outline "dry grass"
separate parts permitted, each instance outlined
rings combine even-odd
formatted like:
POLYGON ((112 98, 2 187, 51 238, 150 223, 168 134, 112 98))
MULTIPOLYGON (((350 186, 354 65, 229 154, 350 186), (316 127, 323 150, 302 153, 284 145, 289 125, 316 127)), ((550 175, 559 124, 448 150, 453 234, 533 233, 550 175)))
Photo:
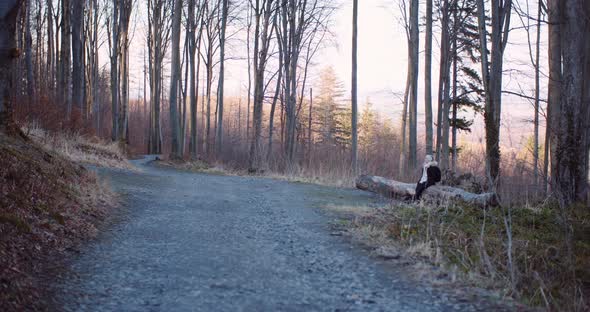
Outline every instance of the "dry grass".
POLYGON ((34 141, 45 147, 46 149, 54 151, 76 163, 86 164, 103 167, 134 170, 134 168, 128 161, 122 148, 115 142, 109 142, 93 137, 87 137, 75 133, 71 134, 61 133, 51 133, 33 124, 28 124, 24 129, 25 134, 34 141))
POLYGON ((489 289, 504 297, 510 297, 531 306, 544 307, 550 310, 587 311, 588 305, 590 246, 588 239, 590 232, 590 213, 581 207, 572 209, 571 224, 573 231, 573 260, 571 265, 566 259, 567 245, 556 208, 548 204, 536 207, 512 208, 513 266, 516 272, 516 282, 511 281, 506 245, 505 210, 498 208, 488 210, 462 205, 430 206, 395 203, 367 212, 365 207, 325 207, 332 211, 340 211, 353 217, 349 223, 349 231, 354 238, 373 248, 376 256, 412 264, 412 272, 417 279, 428 280, 438 283, 453 283, 457 280, 463 284, 489 289), (441 269, 445 278, 440 280, 441 269))
POLYGON ((116 204, 117 198, 106 183, 98 179, 96 175, 78 164, 74 163, 68 155, 62 155, 59 149, 53 151, 32 140, 0 134, 0 290, 0 305, 4 311, 41 310, 45 308, 42 301, 44 288, 40 282, 50 261, 46 261, 50 255, 61 258, 64 251, 74 246, 83 240, 94 236, 98 231, 96 226, 107 214, 108 209, 116 204))
POLYGON ((350 188, 354 186, 354 177, 340 174, 323 176, 314 174, 307 173, 304 171, 295 171, 290 173, 286 173, 272 172, 264 173, 263 176, 268 178, 298 183, 302 183, 315 184, 324 186, 341 187, 350 188))
MULTIPOLYGON (((287 173, 283 173, 267 170, 256 174, 256 176, 296 183, 302 183, 315 184, 324 186, 343 187, 354 187, 354 177, 351 175, 344 175, 339 173, 322 175, 314 174, 302 169, 293 169, 287 173)), ((253 174, 244 169, 233 168, 224 164, 221 162, 209 163, 202 160, 189 160, 191 161, 163 159, 156 162, 161 166, 190 172, 194 172, 210 174, 234 176, 248 176, 253 174)))
POLYGON ((331 204, 324 206, 325 209, 336 212, 341 213, 348 214, 356 216, 363 216, 368 214, 374 211, 374 208, 366 206, 348 205, 336 205, 331 204))
POLYGON ((210 164, 201 160, 197 160, 187 161, 179 160, 161 159, 156 161, 157 165, 162 167, 173 168, 179 170, 191 172, 218 175, 239 176, 244 175, 247 173, 236 170, 226 168, 221 164, 210 165, 210 164))

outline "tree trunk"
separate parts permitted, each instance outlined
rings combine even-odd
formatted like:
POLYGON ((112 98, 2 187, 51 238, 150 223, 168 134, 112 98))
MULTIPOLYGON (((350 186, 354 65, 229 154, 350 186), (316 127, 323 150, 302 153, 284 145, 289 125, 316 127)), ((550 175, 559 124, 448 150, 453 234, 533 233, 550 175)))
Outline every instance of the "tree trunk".
POLYGON ((453 10, 453 27, 451 55, 452 56, 451 60, 453 68, 452 95, 452 119, 454 123, 452 129, 452 143, 451 153, 452 157, 451 164, 451 168, 453 172, 456 172, 458 152, 457 141, 458 129, 457 125, 458 105, 457 101, 460 100, 457 98, 458 84, 458 34, 459 30, 458 11, 459 9, 456 2, 454 2, 452 12, 453 10))
MULTIPOLYGON (((462 202, 482 207, 486 207, 491 205, 495 205, 495 197, 492 193, 476 194, 465 191, 466 190, 448 186, 437 185, 427 188, 424 192, 422 198, 429 200, 448 202, 462 202)), ((362 175, 356 179, 356 188, 368 191, 392 198, 400 198, 411 197, 415 195, 416 184, 400 182, 377 176, 362 175)))
POLYGON ((61 24, 61 37, 60 60, 59 88, 60 92, 60 100, 66 107, 68 119, 71 117, 72 104, 70 94, 71 74, 70 43, 71 39, 70 14, 70 0, 61 0, 62 5, 61 10, 62 17, 61 24))
POLYGON ((195 18, 195 1, 189 1, 189 15, 190 41, 189 59, 190 63, 190 83, 189 87, 190 103, 190 129, 189 154, 192 159, 197 159, 198 155, 197 150, 198 145, 197 138, 197 126, 198 128, 197 120, 198 98, 197 91, 199 87, 199 80, 200 58, 196 56, 196 51, 201 49, 200 48, 202 29, 202 23, 200 22, 201 10, 199 9, 198 19, 195 18), (195 34, 197 27, 197 22, 198 24, 199 33, 197 37, 195 34))
POLYGON ((276 106, 281 89, 282 75, 283 72, 282 49, 280 38, 278 38, 279 53, 279 62, 278 75, 276 83, 275 92, 272 103, 271 108, 269 119, 269 135, 267 157, 267 161, 270 162, 273 149, 274 122, 274 118, 276 109, 276 106))
POLYGON ((118 63, 120 50, 119 43, 119 6, 118 2, 113 3, 112 32, 110 43, 111 47, 111 70, 110 74, 111 78, 111 99, 112 121, 112 128, 111 137, 112 141, 118 141, 119 137, 119 68, 118 63))
POLYGON ((432 0, 426 0, 426 22, 425 45, 425 122, 426 140, 425 144, 426 154, 433 154, 433 137, 432 102, 431 86, 432 48, 432 14, 433 16, 432 0))
POLYGON ((357 129, 358 113, 357 77, 357 67, 358 63, 357 60, 358 38, 358 0, 353 0, 353 17, 352 48, 352 89, 351 93, 352 111, 351 117, 352 143, 351 153, 352 153, 351 169, 353 173, 356 173, 358 169, 358 133, 357 129))
POLYGON ((249 158, 249 171, 254 172, 259 171, 260 153, 260 141, 262 118, 262 106, 264 98, 264 94, 263 92, 265 60, 261 55, 262 51, 264 50, 265 38, 266 33, 263 28, 261 32, 261 10, 259 0, 256 0, 254 9, 255 11, 255 27, 253 59, 254 59, 254 99, 253 126, 254 134, 251 142, 249 158))
POLYGON ((417 128, 418 86, 419 64, 419 20, 418 16, 419 10, 419 0, 411 0, 410 15, 410 31, 411 53, 410 57, 411 69, 411 86, 410 93, 409 116, 409 155, 408 164, 410 169, 414 169, 417 164, 417 128))
MULTIPOLYGON (((548 8, 548 54, 549 68, 548 91, 547 117, 545 149, 545 173, 552 185, 555 181, 554 175, 558 171, 557 166, 560 159, 554 159, 557 154, 560 107, 562 74, 561 41, 561 4, 559 0, 548 0, 547 4, 548 8), (550 172, 548 166, 551 165, 550 172)), ((555 189, 556 185, 551 187, 555 189)), ((545 189, 547 191, 547 183, 545 189)))
POLYGON ((32 101, 35 97, 35 86, 33 64, 33 52, 32 45, 31 22, 31 16, 32 5, 31 0, 27 0, 26 6, 25 25, 25 54, 26 72, 27 84, 26 82, 28 96, 32 101))
POLYGON ((80 116, 85 116, 84 89, 84 83, 85 77, 84 73, 85 69, 84 52, 83 54, 84 46, 84 1, 74 1, 72 5, 72 61, 72 103, 80 116))
POLYGON ((119 103, 118 140, 124 144, 128 144, 128 122, 129 100, 129 26, 133 2, 133 0, 122 0, 120 3, 121 6, 119 14, 120 21, 119 24, 119 28, 120 32, 118 37, 120 49, 119 58, 120 56, 119 65, 120 101, 119 103))
POLYGON ((535 187, 538 187, 539 167, 539 117, 540 95, 540 50, 541 28, 542 11, 542 7, 539 3, 538 8, 537 21, 536 44, 535 60, 534 64, 535 70, 535 91, 534 114, 534 136, 533 167, 534 181, 535 187))
POLYGON ((582 202, 587 201, 588 183, 588 148, 586 141, 588 137, 587 116, 590 109, 589 105, 585 100, 588 95, 585 79, 588 79, 586 71, 588 66, 586 58, 589 54, 587 43, 590 38, 586 18, 586 8, 583 0, 569 0, 563 2, 562 10, 561 34, 562 68, 563 72, 561 89, 560 112, 557 118, 559 122, 553 130, 557 132, 556 151, 551 160, 556 162, 556 170, 553 174, 558 191, 557 193, 561 206, 566 207, 577 201, 582 202))
POLYGON ((439 107, 441 108, 439 124, 440 132, 440 142, 438 142, 438 146, 440 165, 443 170, 449 168, 449 145, 450 125, 449 121, 450 107, 450 68, 451 64, 450 59, 451 54, 450 45, 450 35, 449 31, 450 23, 450 15, 449 2, 448 0, 444 0, 442 6, 442 20, 441 43, 441 57, 440 68, 439 93, 438 97, 439 101, 439 107))
POLYGON ((215 143, 217 157, 221 157, 223 140, 223 124, 224 96, 224 76, 225 66, 224 68, 225 60, 225 37, 228 13, 228 0, 222 0, 222 11, 221 15, 222 17, 220 33, 220 54, 218 92, 217 100, 218 104, 217 124, 216 131, 216 145, 215 143))
POLYGON ((55 77, 56 71, 55 72, 56 57, 54 53, 55 51, 54 44, 53 25, 53 1, 47 1, 46 15, 47 21, 47 54, 48 84, 50 95, 54 96, 55 81, 55 77))
POLYGON ((169 94, 170 98, 170 114, 171 136, 172 149, 171 154, 171 158, 175 159, 179 159, 183 156, 180 153, 180 128, 177 109, 178 107, 178 83, 180 76, 180 32, 182 12, 182 0, 174 0, 174 10, 172 22, 172 54, 171 67, 170 90, 169 94))
POLYGON ((14 60, 18 57, 18 53, 16 49, 16 26, 19 10, 24 1, 20 0, 7 0, 0 3, 0 132, 9 133, 16 129, 12 114, 13 107, 12 94, 13 89, 12 76, 14 64, 14 60))
POLYGON ((251 51, 251 38, 252 14, 252 10, 250 9, 248 14, 247 27, 247 36, 246 45, 247 49, 248 71, 248 80, 247 101, 247 105, 246 136, 246 141, 250 142, 249 141, 250 137, 250 114, 251 98, 252 78, 251 51))
POLYGON ((477 0, 478 18, 478 24, 482 59, 481 63, 485 97, 484 120, 486 132, 486 171, 490 184, 495 185, 499 184, 500 172, 500 163, 501 159, 500 150, 501 100, 502 93, 503 57, 508 38, 512 5, 512 0, 498 0, 492 1, 491 14, 491 62, 488 61, 488 51, 486 26, 485 5, 483 0, 477 0))

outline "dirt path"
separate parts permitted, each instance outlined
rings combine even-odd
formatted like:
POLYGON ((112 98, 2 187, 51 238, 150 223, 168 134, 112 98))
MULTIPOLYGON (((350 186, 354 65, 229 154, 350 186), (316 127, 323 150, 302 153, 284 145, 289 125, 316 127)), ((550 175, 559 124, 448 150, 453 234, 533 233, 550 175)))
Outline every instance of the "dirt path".
POLYGON ((124 197, 126 211, 123 219, 82 250, 56 285, 56 305, 65 310, 120 311, 452 311, 489 310, 497 307, 456 298, 425 285, 419 285, 367 255, 366 251, 354 246, 341 237, 330 235, 330 218, 317 208, 325 203, 366 203, 376 199, 367 193, 351 190, 344 190, 258 178, 222 176, 187 173, 153 167, 142 160, 135 163, 143 172, 107 171, 101 172, 124 197))

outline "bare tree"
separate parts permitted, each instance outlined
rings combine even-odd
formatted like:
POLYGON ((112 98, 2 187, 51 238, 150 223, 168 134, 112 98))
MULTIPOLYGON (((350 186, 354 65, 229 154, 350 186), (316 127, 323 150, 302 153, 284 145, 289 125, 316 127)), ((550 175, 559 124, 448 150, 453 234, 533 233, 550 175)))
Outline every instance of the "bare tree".
MULTIPOLYGON (((286 127, 284 148, 288 165, 293 165, 296 148, 298 119, 298 106, 301 107, 303 95, 305 88, 304 84, 301 85, 302 89, 301 95, 298 95, 298 81, 299 63, 301 55, 305 48, 309 46, 310 40, 321 40, 322 36, 317 37, 315 34, 324 28, 320 26, 326 24, 333 9, 329 2, 325 2, 318 0, 303 1, 291 0, 282 0, 280 6, 281 33, 284 70, 284 93, 286 127)), ((305 81, 306 74, 304 69, 303 81, 305 81)), ((306 56, 306 65, 310 59, 306 56)))
POLYGON ((120 85, 119 89, 120 97, 118 130, 119 132, 118 137, 121 142, 127 143, 128 137, 129 88, 129 31, 130 21, 134 0, 120 0, 119 25, 119 55, 120 78, 119 79, 120 85))
POLYGON ((536 39, 536 43, 535 58, 533 62, 535 70, 535 82, 534 123, 534 149, 533 153, 534 159, 533 167, 534 173, 534 182, 536 186, 538 185, 539 169, 539 126, 540 104, 540 50, 541 28, 542 8, 541 1, 539 1, 538 8, 537 20, 536 39))
POLYGON ((180 126, 178 116, 178 85, 181 73, 180 62, 180 33, 183 3, 183 0, 174 0, 174 9, 172 17, 172 34, 171 32, 172 45, 171 49, 172 53, 171 67, 170 88, 169 96, 170 98, 170 114, 171 136, 172 151, 171 152, 171 158, 178 159, 182 158, 180 147, 180 126))
POLYGON ((274 133, 275 115, 276 107, 281 91, 283 80, 283 61, 282 42, 280 30, 277 24, 278 20, 276 17, 274 20, 273 27, 275 28, 277 35, 277 40, 278 52, 279 56, 277 74, 275 92, 273 97, 269 119, 269 135, 268 142, 267 161, 270 162, 273 151, 273 139, 274 133))
POLYGON ((439 82, 438 97, 438 123, 437 150, 441 166, 444 170, 449 168, 449 150, 450 128, 449 118, 450 110, 450 82, 451 52, 450 15, 451 13, 449 0, 443 0, 441 3, 441 13, 442 17, 441 28, 441 37, 439 82))
POLYGON ((107 21, 107 29, 109 36, 110 65, 111 87, 111 100, 112 124, 111 137, 112 141, 118 141, 119 137, 119 124, 118 126, 119 118, 118 114, 119 112, 119 70, 118 66, 119 60, 119 41, 120 43, 118 26, 119 22, 119 5, 116 1, 113 5, 113 14, 107 21), (111 23, 108 23, 110 19, 111 23))
POLYGON ((14 61, 18 56, 16 48, 16 23, 19 10, 24 1, 20 0, 7 0, 0 3, 0 132, 10 132, 14 126, 12 118, 12 112, 13 106, 11 93, 12 91, 12 76, 14 61))
POLYGON ((352 127, 352 171, 356 172, 358 168, 358 132, 357 128, 358 116, 358 106, 357 83, 357 67, 358 31, 358 0, 353 0, 353 19, 352 26, 353 24, 352 41, 352 89, 351 93, 352 111, 352 119, 351 123, 352 127))
POLYGON ((254 134, 251 141, 249 159, 249 171, 254 172, 259 170, 261 158, 260 152, 261 142, 263 103, 265 95, 265 75, 266 67, 268 62, 270 42, 274 29, 273 22, 274 14, 277 10, 276 2, 272 0, 255 0, 255 2, 249 1, 254 11, 255 25, 254 48, 254 99, 253 126, 254 134))
POLYGON ((402 132, 401 139, 401 145, 399 161, 399 172, 406 172, 407 162, 407 146, 408 140, 407 135, 408 125, 407 121, 408 113, 408 102, 411 83, 411 75, 412 67, 410 61, 410 56, 412 52, 411 44, 410 27, 409 14, 406 0, 401 0, 399 3, 400 11, 402 14, 403 25, 405 32, 407 44, 407 54, 408 58, 406 80, 406 84, 404 94, 402 101, 403 102, 401 132, 402 132))
POLYGON ((587 101, 590 96, 587 89, 590 76, 590 64, 587 56, 590 55, 590 47, 588 43, 590 30, 587 17, 590 12, 590 5, 582 0, 570 0, 566 1, 549 1, 550 21, 555 21, 553 14, 560 13, 559 28, 559 34, 555 33, 556 29, 550 28, 550 53, 554 52, 556 38, 561 38, 561 89, 559 95, 554 94, 556 85, 552 85, 556 78, 557 70, 557 55, 550 54, 550 102, 553 118, 551 126, 553 134, 551 144, 555 146, 551 149, 552 175, 553 182, 557 188, 557 194, 561 207, 567 207, 577 201, 585 203, 588 199, 588 141, 590 133, 588 119, 590 112, 590 106, 587 101), (552 102, 557 99, 552 96, 560 96, 559 102, 552 102), (556 13, 550 10, 562 10, 556 13))
POLYGON ((26 0, 25 28, 25 32, 24 36, 25 44, 25 50, 26 76, 26 80, 27 92, 29 96, 33 99, 35 98, 35 84, 33 64, 33 50, 32 45, 31 22, 31 12, 33 9, 31 0, 26 0))
POLYGON ((60 64, 58 76, 59 100, 66 105, 68 119, 71 114, 72 107, 70 94, 71 74, 71 35, 70 0, 61 0, 61 38, 60 58, 59 62, 60 64))
POLYGON ((49 74, 48 81, 49 91, 52 92, 54 91, 56 70, 55 68, 56 64, 56 58, 54 44, 55 46, 53 31, 53 0, 47 0, 46 13, 45 13, 47 21, 46 20, 47 30, 47 53, 46 58, 48 74, 49 74))
POLYGON ((84 1, 74 1, 72 5, 71 15, 72 25, 72 101, 74 106, 83 118, 86 115, 84 101, 85 62, 84 53, 84 44, 85 40, 84 31, 84 1))
POLYGON ((129 49, 129 26, 133 5, 133 0, 118 0, 113 3, 113 15, 107 19, 107 30, 109 37, 109 47, 111 64, 111 81, 112 131, 111 140, 127 143, 128 123, 128 109, 129 97, 128 93, 129 71, 128 57, 129 49))
POLYGON ((203 18, 204 27, 205 25, 203 38, 204 42, 203 46, 205 51, 199 51, 205 66, 205 85, 206 89, 205 93, 206 99, 206 120, 204 138, 203 142, 205 153, 208 157, 211 152, 211 107, 214 72, 213 70, 216 64, 215 54, 219 48, 220 41, 218 40, 220 32, 219 30, 220 24, 218 19, 219 1, 206 1, 206 4, 203 18))
POLYGON ((425 48, 425 118, 426 140, 426 154, 432 154, 433 150, 433 131, 432 108, 432 95, 431 93, 432 89, 431 85, 432 79, 432 74, 431 70, 432 64, 432 31, 433 9, 433 5, 432 0, 426 0, 426 13, 425 48))
POLYGON ((413 169, 417 163, 417 120, 418 86, 419 64, 419 20, 418 16, 419 10, 419 0, 411 0, 409 19, 409 23, 410 27, 409 31, 410 35, 410 39, 409 46, 411 51, 409 56, 411 79, 409 98, 410 99, 409 106, 409 155, 408 164, 410 169, 413 169))
POLYGON ((486 132, 486 171, 491 183, 497 183, 500 176, 500 133, 503 62, 504 52, 507 44, 510 27, 510 20, 512 8, 512 0, 491 0, 491 50, 488 48, 486 24, 486 13, 484 0, 478 0, 477 2, 480 44, 481 52, 481 61, 482 73, 485 95, 484 119, 486 132), (488 51, 490 51, 491 62, 488 59, 488 51))
POLYGON ((86 89, 89 95, 88 100, 92 109, 95 130, 100 137, 101 131, 101 103, 99 99, 99 89, 100 69, 99 56, 100 36, 99 25, 103 11, 99 4, 99 0, 91 0, 88 4, 88 14, 85 15, 86 20, 85 22, 87 26, 85 30, 86 37, 85 44, 86 48, 87 78, 88 83, 86 89))
POLYGON ((196 51, 200 49, 202 32, 203 32, 203 23, 201 22, 203 9, 203 5, 206 5, 206 1, 199 5, 195 13, 195 1, 189 1, 189 19, 188 23, 189 33, 189 43, 190 47, 189 51, 190 65, 190 84, 189 88, 190 98, 190 130, 189 152, 192 159, 197 159, 197 137, 197 107, 198 97, 197 93, 199 85, 200 58, 196 55, 196 51))
POLYGON ((224 98, 225 60, 226 29, 227 25, 228 13, 228 0, 219 0, 222 2, 221 9, 221 20, 219 44, 220 46, 219 74, 218 91, 217 99, 218 107, 217 121, 216 134, 216 149, 217 157, 221 156, 223 140, 223 120, 224 98))
POLYGON ((161 113, 161 101, 163 92, 163 73, 162 75, 164 57, 168 48, 171 28, 170 17, 170 0, 148 0, 148 43, 149 47, 148 52, 149 58, 150 102, 150 118, 148 142, 148 153, 153 154, 160 154, 162 150, 161 113))

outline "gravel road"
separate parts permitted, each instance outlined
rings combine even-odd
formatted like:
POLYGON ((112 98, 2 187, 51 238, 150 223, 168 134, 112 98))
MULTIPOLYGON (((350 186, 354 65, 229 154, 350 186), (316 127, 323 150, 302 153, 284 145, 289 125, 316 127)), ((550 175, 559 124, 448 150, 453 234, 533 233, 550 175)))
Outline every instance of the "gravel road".
POLYGON ((68 269, 56 281, 54 300, 56 309, 68 311, 486 311, 499 308, 492 303, 462 299, 405 277, 402 270, 370 257, 368 252, 351 243, 344 237, 332 235, 330 223, 335 219, 318 208, 327 203, 367 203, 379 200, 368 193, 260 178, 196 174, 155 167, 145 160, 134 161, 140 172, 100 170, 100 175, 108 179, 114 188, 123 195, 124 208, 121 219, 110 226, 68 263, 68 269))

